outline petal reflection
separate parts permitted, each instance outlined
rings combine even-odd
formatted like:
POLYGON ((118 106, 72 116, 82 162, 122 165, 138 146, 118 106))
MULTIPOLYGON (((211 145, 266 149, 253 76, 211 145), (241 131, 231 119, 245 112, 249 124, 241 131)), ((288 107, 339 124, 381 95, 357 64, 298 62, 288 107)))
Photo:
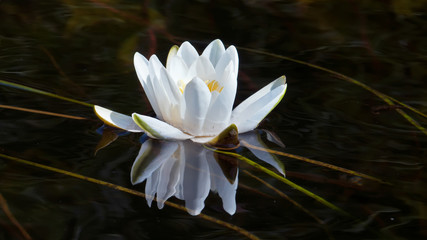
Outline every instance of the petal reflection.
MULTIPOLYGON (((184 201, 188 212, 192 215, 199 215, 205 206, 205 201, 211 191, 216 193, 220 196, 224 210, 232 216, 236 211, 236 194, 238 183, 239 168, 237 159, 231 156, 216 153, 190 140, 182 141, 168 141, 152 139, 148 139, 142 145, 139 153, 131 169, 131 180, 132 184, 138 184, 146 181, 145 190, 147 203, 150 207, 155 195, 159 210, 163 208, 165 202, 172 196, 184 201)), ((249 148, 250 151, 258 158, 271 165, 282 174, 285 175, 284 164, 273 155, 267 152, 249 148)), ((258 131, 253 131, 239 135, 241 140, 255 146, 266 148, 266 145, 262 142, 260 132, 258 131)))
POLYGON ((238 181, 237 165, 234 163, 234 170, 227 170, 227 164, 219 164, 222 160, 217 160, 214 156, 213 152, 208 150, 201 145, 188 140, 186 141, 166 141, 151 139, 147 139, 142 145, 139 153, 131 169, 131 180, 132 184, 137 184, 146 180, 145 190, 147 203, 150 207, 154 196, 156 196, 157 205, 159 209, 163 208, 165 201, 173 196, 184 201, 188 212, 192 215, 198 215, 203 209, 205 205, 204 203, 211 190, 218 193, 222 200, 225 211, 230 214, 234 214, 236 210, 236 205, 235 198, 238 181), (225 174, 224 170, 227 172, 235 172, 232 174, 225 174), (231 175, 233 179, 229 179, 231 175))
MULTIPOLYGON (((272 166, 284 176, 285 176, 285 168, 283 163, 274 155, 268 152, 250 148, 248 148, 256 157, 269 164, 272 166)), ((239 135, 239 139, 242 141, 245 141, 251 145, 267 149, 268 148, 262 140, 259 131, 253 131, 247 132, 239 135)))

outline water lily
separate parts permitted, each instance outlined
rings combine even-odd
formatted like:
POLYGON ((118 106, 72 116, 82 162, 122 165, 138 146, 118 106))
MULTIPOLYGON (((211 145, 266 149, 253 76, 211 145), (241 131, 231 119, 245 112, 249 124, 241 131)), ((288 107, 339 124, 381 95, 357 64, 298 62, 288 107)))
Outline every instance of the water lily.
POLYGON ((165 68, 155 54, 148 59, 136 52, 134 56, 134 64, 139 80, 157 117, 152 117, 135 113, 129 116, 98 106, 94 108, 98 116, 109 125, 133 132, 144 132, 149 136, 156 139, 179 140, 191 139, 196 142, 206 142, 211 140, 223 130, 232 124, 236 125, 239 132, 243 133, 254 129, 281 100, 286 92, 287 84, 284 76, 278 78, 242 102, 233 111, 233 107, 237 86, 238 64, 239 60, 236 48, 232 45, 226 49, 220 40, 214 40, 205 49, 200 56, 196 50, 189 42, 185 42, 179 47, 174 45, 170 50, 165 68))

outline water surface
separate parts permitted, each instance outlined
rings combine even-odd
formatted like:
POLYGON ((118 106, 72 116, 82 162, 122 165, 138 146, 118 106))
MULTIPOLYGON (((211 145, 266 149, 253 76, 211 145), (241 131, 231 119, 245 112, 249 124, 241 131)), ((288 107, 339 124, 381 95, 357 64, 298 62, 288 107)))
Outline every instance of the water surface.
MULTIPOLYGON (((67 1, 44 2, 0 1, 0 79, 17 83, 110 108, 125 113, 154 114, 135 75, 132 60, 133 52, 138 51, 148 57, 155 52, 164 63, 170 47, 187 39, 201 51, 212 39, 221 38, 225 44, 238 46, 240 61, 239 83, 236 104, 281 75, 287 75, 288 89, 284 99, 259 127, 274 133, 286 147, 271 142, 264 131, 255 132, 265 147, 313 159, 370 175, 392 184, 384 184, 287 157, 276 156, 285 168, 287 178, 348 212, 352 217, 344 216, 268 175, 242 162, 225 168, 239 170, 235 215, 229 215, 223 208, 222 197, 212 192, 208 194, 202 213, 240 227, 263 239, 421 239, 426 237, 426 136, 378 97, 362 88, 323 71, 248 49, 283 55, 328 68, 358 80, 423 112, 427 112, 426 96, 427 26, 425 1, 286 1, 67 1), (261 178, 303 206, 324 223, 317 221, 251 175, 261 178)), ((156 203, 149 207, 145 199, 104 186, 1 158, 0 163, 0 191, 13 215, 33 239, 245 239, 237 232, 169 206, 159 210, 156 203)), ((97 130, 103 125, 88 107, 2 86, 0 90, 0 104, 29 108, 83 117, 88 120, 76 120, 0 108, 0 153, 17 157, 145 192, 145 182, 135 185, 131 184, 131 169, 141 147, 141 134, 125 134, 106 147, 96 152, 101 136, 97 130)), ((26 239, 1 209, 0 214, 0 239, 26 239)), ((259 155, 242 146, 239 153, 274 171, 276 167, 265 163, 259 155)), ((426 128, 426 119, 408 110, 404 111, 426 128)), ((184 201, 171 197, 169 201, 183 205, 184 201)))

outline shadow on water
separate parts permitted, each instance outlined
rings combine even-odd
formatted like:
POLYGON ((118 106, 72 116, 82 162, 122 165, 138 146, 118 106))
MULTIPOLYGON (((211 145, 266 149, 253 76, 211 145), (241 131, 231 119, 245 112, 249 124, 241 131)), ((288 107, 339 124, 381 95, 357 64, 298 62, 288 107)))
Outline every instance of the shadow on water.
POLYGON ((240 239, 258 237, 262 239, 422 239, 427 237, 426 159, 425 114, 427 110, 426 66, 427 46, 426 1, 264 1, 110 1, 98 0, 82 1, 65 0, 56 2, 26 1, 0 1, 0 158, 0 239, 240 239), (171 45, 190 40, 199 50, 216 37, 238 47, 240 59, 239 83, 236 104, 279 76, 286 74, 289 87, 283 101, 259 126, 264 129, 240 135, 241 147, 225 154, 190 142, 168 142, 141 138, 140 134, 123 134, 114 130, 104 131, 101 138, 97 129, 102 125, 89 106, 96 104, 129 113, 154 114, 135 76, 131 57, 135 51, 165 59, 171 45), (297 188, 302 188, 351 215, 345 216, 297 188), (26 92, 8 85, 5 81, 39 90, 26 92), (53 98, 49 93, 59 94, 60 99, 53 98))

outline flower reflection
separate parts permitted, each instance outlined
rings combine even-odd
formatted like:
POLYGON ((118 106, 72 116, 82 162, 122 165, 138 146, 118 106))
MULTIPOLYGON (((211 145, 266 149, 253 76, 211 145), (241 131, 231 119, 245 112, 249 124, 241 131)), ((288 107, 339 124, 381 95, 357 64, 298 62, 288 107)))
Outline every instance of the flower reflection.
MULTIPOLYGON (((198 215, 204 208, 204 202, 210 191, 216 192, 222 200, 224 210, 231 215, 235 213, 236 209, 236 200, 235 200, 239 174, 237 160, 219 155, 212 151, 204 147, 189 140, 185 141, 167 141, 161 140, 149 139, 142 144, 139 154, 133 164, 131 171, 131 181, 134 185, 142 182, 146 180, 145 191, 147 203, 150 207, 155 195, 158 209, 162 209, 166 200, 173 196, 181 200, 185 201, 185 206, 191 215, 198 215)), ((266 154, 256 150, 250 150, 257 156, 277 169, 280 173, 284 174, 283 165, 270 154, 266 154)), ((250 133, 240 135, 241 139, 258 146, 264 145, 259 140, 259 135, 255 132, 248 132, 250 133)))

